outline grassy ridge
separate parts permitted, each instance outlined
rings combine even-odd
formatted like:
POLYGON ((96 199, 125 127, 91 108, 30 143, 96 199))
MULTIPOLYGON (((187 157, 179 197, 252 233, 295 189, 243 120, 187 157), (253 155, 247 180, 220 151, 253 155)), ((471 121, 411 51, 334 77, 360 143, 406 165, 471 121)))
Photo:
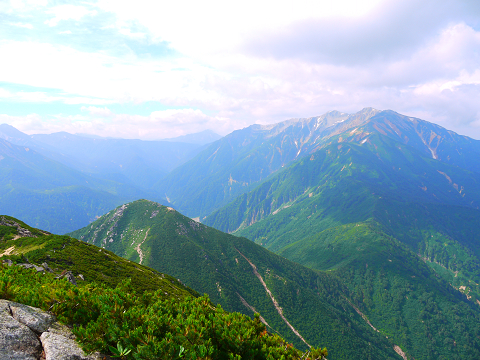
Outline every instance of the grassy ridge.
POLYGON ((246 239, 232 236, 198 223, 173 210, 148 201, 137 201, 115 209, 87 227, 70 234, 80 239, 112 250, 139 262, 139 257, 135 248, 140 247, 144 255, 143 263, 162 272, 168 273, 180 279, 187 285, 201 293, 208 293, 213 302, 230 311, 238 311, 253 316, 252 308, 259 312, 269 325, 269 331, 278 332, 297 347, 305 349, 305 345, 291 330, 278 313, 264 287, 252 270, 252 263, 283 311, 284 316, 312 346, 328 346, 330 359, 349 359, 357 356, 374 359, 395 359, 399 356, 393 351, 393 345, 389 340, 372 330, 347 300, 350 296, 349 291, 337 278, 326 273, 313 271, 276 255, 246 239))
POLYGON ((229 313, 211 303, 208 296, 199 297, 195 291, 186 287, 173 278, 146 267, 121 258, 111 252, 69 237, 52 235, 30 227, 13 217, 1 216, 0 249, 2 260, 8 260, 14 264, 0 263, 0 298, 14 301, 51 311, 65 324, 74 324, 73 331, 81 345, 87 352, 100 351, 106 354, 117 355, 124 349, 123 359, 151 359, 155 358, 184 359, 298 359, 306 357, 320 359, 327 355, 327 349, 313 348, 306 353, 297 350, 278 336, 269 334, 257 314, 253 319, 238 313, 229 313), (14 265, 26 262, 39 265, 46 262, 56 273, 42 272, 14 265), (70 270, 77 278, 78 286, 73 285, 65 279, 58 279, 58 274, 70 270), (18 237, 19 233, 27 234, 27 237, 18 237))

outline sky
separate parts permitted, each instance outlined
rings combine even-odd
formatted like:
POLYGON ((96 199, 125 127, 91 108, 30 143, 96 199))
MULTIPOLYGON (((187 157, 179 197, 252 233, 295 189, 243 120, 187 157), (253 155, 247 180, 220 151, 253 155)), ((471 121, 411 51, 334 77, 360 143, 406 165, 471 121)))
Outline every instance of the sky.
POLYGON ((270 124, 293 118, 318 116, 332 110, 354 113, 366 107, 394 111, 433 122, 464 135, 480 140, 480 0, 363 0, 229 1, 73 0, 0 0, 0 123, 7 123, 28 134, 65 132, 150 140, 174 137, 210 129, 222 136, 255 123, 270 124))

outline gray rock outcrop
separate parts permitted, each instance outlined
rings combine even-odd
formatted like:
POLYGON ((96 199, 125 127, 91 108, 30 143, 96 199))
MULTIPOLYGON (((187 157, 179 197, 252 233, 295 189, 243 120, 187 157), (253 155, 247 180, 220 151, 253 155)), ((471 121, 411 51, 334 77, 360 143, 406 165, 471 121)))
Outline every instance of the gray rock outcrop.
POLYGON ((60 275, 55 278, 57 279, 61 279, 65 277, 69 282, 76 286, 77 286, 76 280, 72 272, 70 271, 65 271, 60 275))
POLYGON ((29 230, 22 227, 21 225, 14 221, 10 219, 5 218, 4 216, 0 216, 0 225, 7 226, 11 226, 16 228, 17 229, 17 233, 19 237, 36 237, 36 236, 32 234, 29 230))
POLYGON ((11 314, 8 302, 2 300, 0 303, 0 360, 34 360, 39 359, 42 351, 42 346, 37 336, 30 328, 14 319, 11 314))
MULTIPOLYGON (((52 323, 56 321, 55 317, 52 315, 39 309, 29 306, 12 302, 9 302, 8 306, 9 306, 12 317, 19 322, 25 325, 37 333, 42 333, 47 331, 52 323)), ((0 301, 5 302, 5 299, 0 301)))
POLYGON ((37 360, 41 359, 50 360, 99 360, 103 357, 98 353, 87 355, 83 351, 75 341, 75 337, 68 327, 57 322, 54 316, 40 309, 25 305, 5 300, 0 300, 0 360, 37 360))

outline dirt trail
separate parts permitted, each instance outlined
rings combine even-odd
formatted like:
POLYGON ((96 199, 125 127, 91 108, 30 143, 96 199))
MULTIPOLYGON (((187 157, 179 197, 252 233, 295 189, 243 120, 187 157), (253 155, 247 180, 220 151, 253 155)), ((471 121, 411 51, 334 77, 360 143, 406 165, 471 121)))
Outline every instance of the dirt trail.
MULTIPOLYGON (((364 314, 354 305, 344 296, 344 298, 355 310, 364 320, 371 328, 377 332, 381 332, 379 330, 375 328, 364 314)), ((394 345, 394 351, 401 356, 404 360, 408 360, 407 357, 407 356, 398 345, 394 345)))
POLYGON ((258 272, 256 266, 237 249, 236 249, 239 254, 250 264, 252 268, 254 273, 260 281, 271 299, 276 309, 280 316, 284 321, 297 336, 310 348, 312 348, 311 347, 299 333, 288 321, 283 314, 283 310, 279 305, 275 298, 273 296, 271 292, 268 288, 262 277, 258 272))
POLYGON ((15 247, 16 246, 11 246, 11 247, 7 249, 2 253, 1 252, 0 257, 7 256, 9 255, 14 251, 15 247))
POLYGON ((265 320, 256 310, 254 307, 247 303, 245 299, 237 292, 236 294, 240 299, 243 305, 255 313, 257 313, 259 314, 259 317, 262 323, 271 328, 267 322, 265 320))
POLYGON ((146 231, 146 232, 145 236, 142 242, 140 244, 139 243, 135 249, 139 255, 140 259, 139 264, 142 264, 144 257, 144 255, 140 247, 145 241, 148 235, 150 228, 146 231))

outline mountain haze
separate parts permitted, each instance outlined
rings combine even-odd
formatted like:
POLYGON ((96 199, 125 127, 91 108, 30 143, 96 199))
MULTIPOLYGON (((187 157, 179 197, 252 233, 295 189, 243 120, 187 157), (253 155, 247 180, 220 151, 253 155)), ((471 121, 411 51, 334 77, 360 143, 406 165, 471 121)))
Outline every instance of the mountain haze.
POLYGON ((161 193, 182 212, 189 216, 203 218, 233 200, 238 196, 251 190, 272 174, 286 166, 291 162, 313 153, 328 143, 334 137, 341 142, 345 137, 352 141, 351 132, 356 134, 356 139, 365 140, 369 134, 383 135, 414 148, 422 154, 444 162, 476 172, 480 170, 477 159, 480 154, 480 141, 458 135, 439 126, 422 120, 401 115, 392 111, 382 111, 367 108, 355 114, 347 114, 333 111, 318 117, 291 120, 271 125, 253 125, 247 128, 235 131, 214 143, 184 165, 178 167, 153 187, 161 193))
MULTIPOLYGON (((339 276, 342 284, 350 290, 372 324, 388 334, 415 358, 429 359, 462 357, 455 349, 459 334, 444 330, 442 323, 451 329, 458 320, 456 301, 461 300, 467 310, 478 314, 480 307, 480 239, 477 228, 480 221, 480 175, 473 160, 477 158, 478 141, 455 134, 428 122, 402 116, 389 110, 375 114, 362 125, 331 136, 315 151, 274 173, 254 188, 207 217, 204 222, 219 229, 249 238, 282 256, 314 269, 328 271, 339 276), (418 313, 429 302, 429 308, 418 313), (442 346, 437 342, 441 339, 446 339, 442 346)), ((478 351, 478 342, 471 336, 466 337, 472 353, 478 351)))
POLYGON ((70 168, 58 162, 52 160, 25 146, 17 146, 0 139, 0 207, 4 212, 14 216, 21 217, 35 226, 60 233, 65 233, 88 223, 105 212, 109 209, 129 200, 152 195, 147 192, 128 185, 109 180, 98 179, 70 168))
POLYGON ((57 233, 65 233, 86 225, 112 208, 126 202, 142 198, 147 198, 169 205, 168 201, 149 188, 169 171, 198 152, 201 147, 196 144, 162 141, 147 141, 88 137, 63 133, 35 135, 27 135, 7 124, 1 124, 0 130, 0 208, 6 213, 23 219, 36 226, 57 233))
POLYGON ((206 145, 215 141, 219 140, 222 136, 219 135, 211 130, 206 130, 196 133, 179 136, 174 138, 162 139, 162 141, 178 142, 195 144, 202 145, 206 145))

